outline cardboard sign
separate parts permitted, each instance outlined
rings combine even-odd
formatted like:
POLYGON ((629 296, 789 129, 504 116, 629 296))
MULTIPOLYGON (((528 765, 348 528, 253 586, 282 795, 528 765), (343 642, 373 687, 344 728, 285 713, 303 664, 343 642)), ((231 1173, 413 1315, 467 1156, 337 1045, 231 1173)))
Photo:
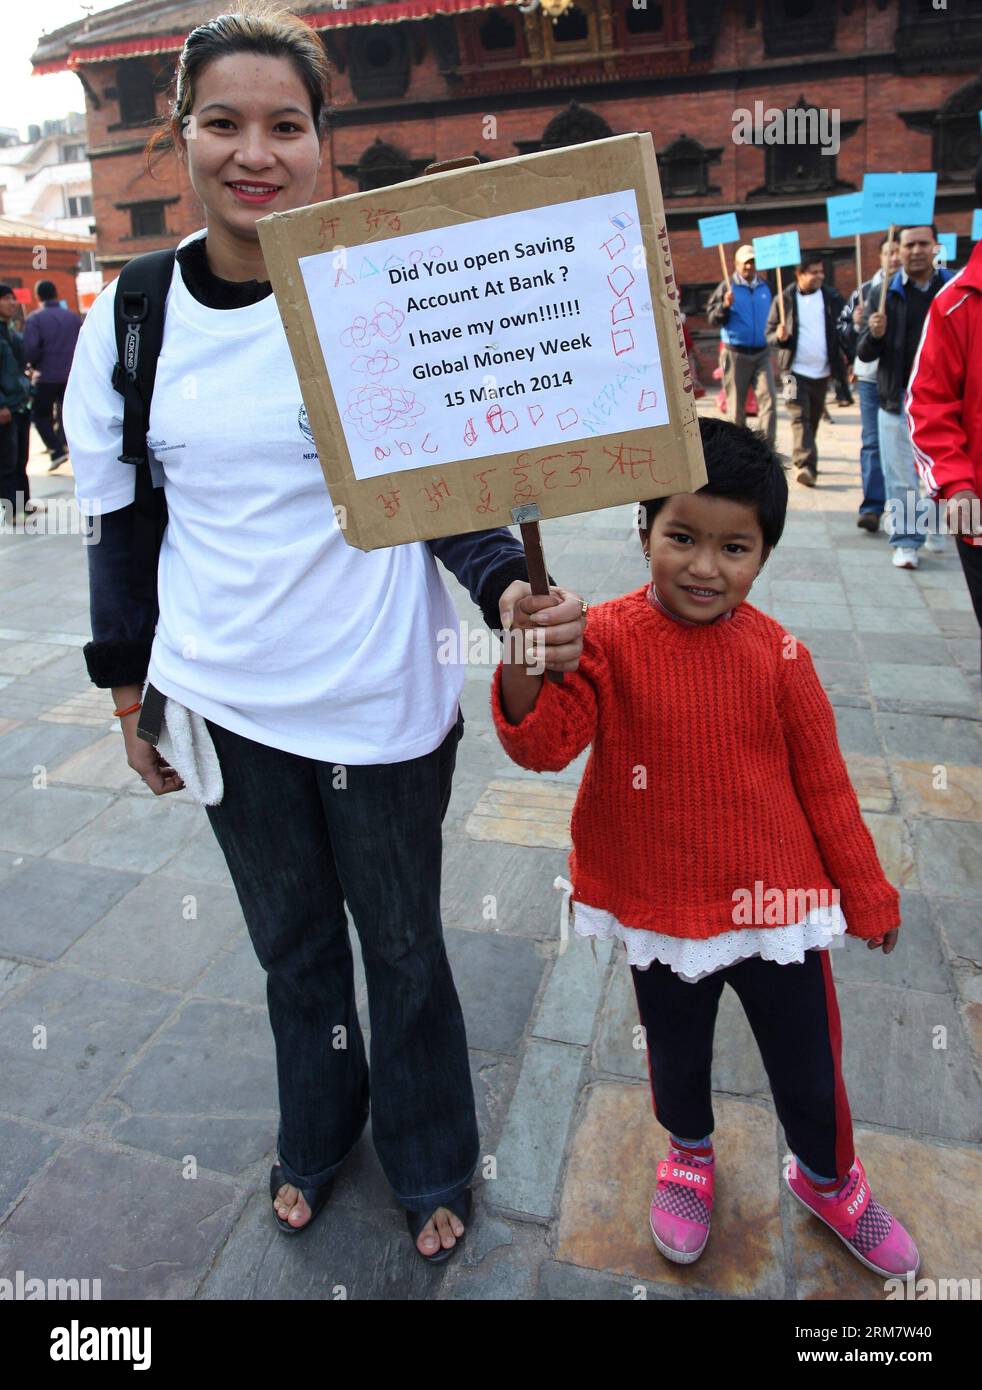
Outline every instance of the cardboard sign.
POLYGON ((879 225, 872 226, 867 225, 868 215, 865 207, 863 191, 832 197, 826 199, 828 225, 830 238, 835 238, 858 235, 879 230, 879 225))
POLYGON ((865 174, 863 185, 864 205, 868 231, 886 230, 890 227, 930 225, 933 221, 937 174, 931 173, 865 174))
POLYGON ((957 233, 938 233, 938 244, 944 249, 944 264, 951 265, 957 258, 957 233))
POLYGON ((797 265, 800 261, 799 233, 795 230, 754 238, 753 242, 758 270, 797 265))
POLYGON ((435 174, 260 219, 257 226, 325 477, 347 541, 363 550, 514 523, 514 510, 534 503, 543 518, 699 488, 706 478, 651 135, 647 132, 435 174))
POLYGON ((698 223, 703 249, 723 244, 728 244, 739 240, 740 236, 736 216, 733 212, 698 219, 698 223))

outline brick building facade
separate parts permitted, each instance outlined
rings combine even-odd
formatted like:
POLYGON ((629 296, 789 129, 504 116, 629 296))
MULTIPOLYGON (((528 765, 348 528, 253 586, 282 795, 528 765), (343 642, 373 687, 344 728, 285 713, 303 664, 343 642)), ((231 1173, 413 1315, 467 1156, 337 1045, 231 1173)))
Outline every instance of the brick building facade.
MULTIPOLYGON (((330 6, 322 1, 296 7, 322 36, 333 68, 332 121, 318 199, 414 178, 431 161, 473 152, 486 161, 636 130, 651 130, 658 154, 676 271, 691 326, 699 332, 704 301, 719 278, 718 253, 701 249, 696 219, 712 213, 735 210, 743 239, 797 226, 803 246, 822 252, 830 281, 847 294, 855 283, 852 242, 828 240, 825 197, 859 188, 866 170, 938 170, 938 229, 959 233, 959 264, 968 253, 982 102, 982 0, 948 0, 943 10, 927 0, 577 0, 555 22, 544 10, 565 0, 526 0, 526 14, 514 3, 473 0, 410 0, 330 6), (735 113, 759 103, 766 109, 820 108, 839 113, 840 149, 824 155, 818 145, 734 143, 735 113)), ((221 4, 135 0, 46 35, 32 59, 38 72, 69 68, 78 74, 85 92, 99 265, 110 275, 135 253, 170 244, 203 223, 202 209, 173 155, 147 173, 143 150, 155 117, 163 116, 178 52, 188 29, 221 11, 221 4)), ((864 238, 864 264, 873 271, 878 237, 864 238)))

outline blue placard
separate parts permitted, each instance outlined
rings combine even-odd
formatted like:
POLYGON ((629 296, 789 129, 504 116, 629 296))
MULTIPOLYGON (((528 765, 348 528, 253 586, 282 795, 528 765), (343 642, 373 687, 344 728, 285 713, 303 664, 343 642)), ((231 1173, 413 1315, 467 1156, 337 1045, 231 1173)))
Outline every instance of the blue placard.
POLYGON ((973 212, 973 218, 971 232, 971 237, 973 241, 977 241, 982 240, 982 209, 977 208, 973 212))
POLYGON ((755 238, 753 240, 757 270, 796 265, 800 262, 800 252, 799 235, 797 231, 789 231, 755 238))
POLYGON ((980 127, 982 127, 982 110, 980 110, 978 114, 979 114, 980 123, 980 127))
POLYGON ((863 186, 864 204, 868 230, 885 230, 890 227, 930 225, 933 220, 937 178, 936 172, 924 173, 865 174, 863 186))
POLYGON ((862 191, 834 197, 826 199, 829 234, 831 238, 846 237, 864 232, 864 201, 862 191))
POLYGON ((957 258, 957 233, 938 233, 938 243, 945 249, 945 264, 950 266, 957 258))
POLYGON ((826 199, 829 233, 831 238, 851 236, 880 230, 879 223, 872 220, 868 211, 863 192, 852 193, 826 199))
POLYGON ((706 248, 738 241, 740 236, 736 216, 732 212, 698 219, 698 224, 703 247, 706 248))

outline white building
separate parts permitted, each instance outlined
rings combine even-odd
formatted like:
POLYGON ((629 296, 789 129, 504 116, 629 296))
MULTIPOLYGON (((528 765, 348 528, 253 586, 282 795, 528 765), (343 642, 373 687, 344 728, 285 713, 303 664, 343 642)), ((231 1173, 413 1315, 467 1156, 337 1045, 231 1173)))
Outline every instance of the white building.
MULTIPOLYGON (((8 217, 74 236, 89 236, 93 229, 91 170, 86 154, 86 121, 83 113, 73 112, 61 119, 45 121, 42 128, 36 125, 28 126, 28 139, 20 142, 16 132, 0 131, 0 211, 8 217)), ((84 250, 80 252, 81 271, 77 278, 80 309, 86 310, 103 285, 102 272, 95 267, 94 251, 84 250)))

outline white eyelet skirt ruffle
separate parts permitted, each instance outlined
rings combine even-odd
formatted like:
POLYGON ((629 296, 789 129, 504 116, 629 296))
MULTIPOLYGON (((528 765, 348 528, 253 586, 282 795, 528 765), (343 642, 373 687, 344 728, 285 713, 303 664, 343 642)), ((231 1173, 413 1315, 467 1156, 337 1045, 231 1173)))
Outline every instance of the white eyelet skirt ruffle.
POLYGON ((838 904, 812 909, 801 922, 783 926, 736 929, 705 939, 678 938, 651 930, 627 927, 606 910, 577 901, 569 905, 575 933, 580 936, 619 940, 626 947, 628 964, 646 970, 654 960, 667 965, 682 978, 693 983, 740 960, 756 956, 782 964, 801 963, 808 949, 827 949, 845 936, 846 922, 838 904))

